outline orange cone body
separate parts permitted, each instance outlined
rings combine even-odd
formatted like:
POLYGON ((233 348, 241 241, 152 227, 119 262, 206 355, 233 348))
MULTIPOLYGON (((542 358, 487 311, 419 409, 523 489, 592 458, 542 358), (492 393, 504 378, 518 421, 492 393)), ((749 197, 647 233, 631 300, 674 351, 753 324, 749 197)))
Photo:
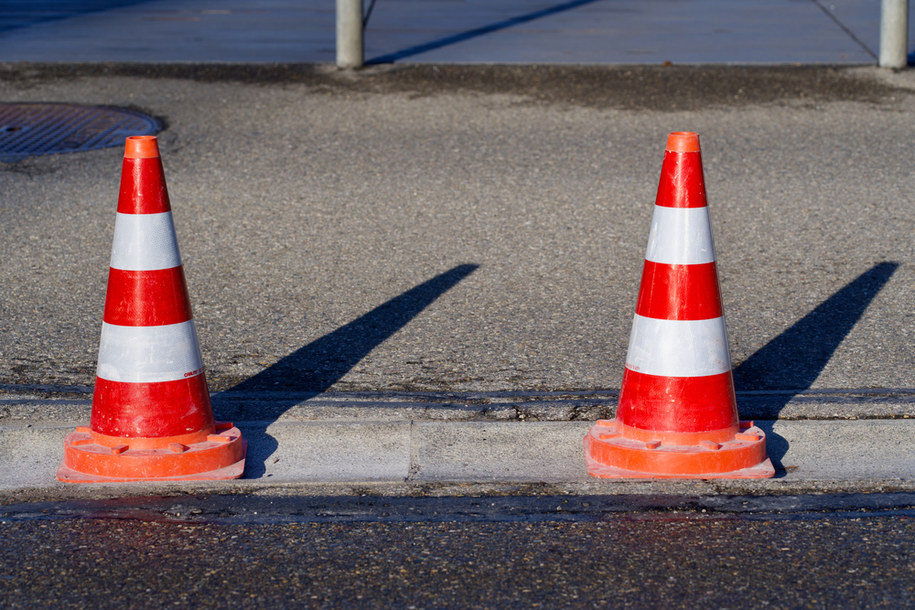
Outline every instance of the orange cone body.
POLYGON ((739 422, 717 276, 716 263, 707 206, 698 134, 678 132, 669 135, 625 366, 616 419, 597 421, 584 439, 588 472, 596 477, 613 478, 768 478, 775 472, 766 455, 765 434, 750 422, 739 422))
POLYGON ((107 289, 90 426, 78 428, 65 439, 65 455, 56 477, 63 482, 88 482, 166 480, 204 480, 237 478, 243 473, 246 445, 239 430, 229 423, 214 420, 182 266, 157 141, 153 135, 127 138, 107 289))

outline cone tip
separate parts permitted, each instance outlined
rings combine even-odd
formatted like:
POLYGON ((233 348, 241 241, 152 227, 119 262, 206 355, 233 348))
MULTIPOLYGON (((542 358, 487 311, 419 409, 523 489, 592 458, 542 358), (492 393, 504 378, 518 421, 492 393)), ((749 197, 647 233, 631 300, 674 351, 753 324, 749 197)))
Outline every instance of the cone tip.
POLYGON ((700 152, 699 138, 699 134, 694 132, 671 132, 668 137, 667 146, 666 150, 669 152, 700 152))
POLYGON ((125 154, 125 158, 155 158, 160 156, 157 143, 157 137, 152 135, 142 135, 138 136, 131 136, 126 139, 125 154))

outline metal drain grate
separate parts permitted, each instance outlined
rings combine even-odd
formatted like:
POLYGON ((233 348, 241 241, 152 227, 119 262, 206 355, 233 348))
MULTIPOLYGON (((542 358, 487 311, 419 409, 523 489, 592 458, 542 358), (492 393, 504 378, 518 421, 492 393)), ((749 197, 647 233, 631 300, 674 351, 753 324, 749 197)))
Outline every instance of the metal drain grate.
POLYGON ((162 127, 156 119, 132 110, 113 107, 55 103, 0 103, 0 161, 7 162, 15 161, 28 156, 92 150, 123 145, 126 137, 134 135, 155 135, 162 127))

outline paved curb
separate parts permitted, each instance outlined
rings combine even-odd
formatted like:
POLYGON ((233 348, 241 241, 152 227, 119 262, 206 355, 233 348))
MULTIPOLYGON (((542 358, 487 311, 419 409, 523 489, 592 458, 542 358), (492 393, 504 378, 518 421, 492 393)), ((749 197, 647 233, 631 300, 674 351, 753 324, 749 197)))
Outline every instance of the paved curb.
MULTIPOLYGON (((369 420, 347 421, 322 421, 236 422, 249 442, 245 479, 206 484, 201 487, 225 491, 337 485, 339 494, 358 493, 361 485, 392 487, 414 494, 425 486, 450 488, 458 495, 529 486, 544 486, 567 493, 634 493, 679 490, 708 491, 710 482, 659 482, 647 487, 641 482, 595 480, 586 473, 581 442, 591 422, 505 422, 489 421, 457 422, 369 420)), ((911 440, 915 434, 915 420, 874 420, 844 421, 757 421, 768 435, 768 451, 780 475, 768 481, 715 481, 715 489, 734 493, 862 490, 915 490, 915 457, 911 440)), ((105 489, 102 495, 131 493, 140 494, 170 489, 200 489, 202 484, 70 486, 56 482, 54 476, 62 454, 63 439, 72 427, 60 425, 5 425, 0 428, 0 490, 43 490, 51 494, 72 495, 73 487, 105 489)))

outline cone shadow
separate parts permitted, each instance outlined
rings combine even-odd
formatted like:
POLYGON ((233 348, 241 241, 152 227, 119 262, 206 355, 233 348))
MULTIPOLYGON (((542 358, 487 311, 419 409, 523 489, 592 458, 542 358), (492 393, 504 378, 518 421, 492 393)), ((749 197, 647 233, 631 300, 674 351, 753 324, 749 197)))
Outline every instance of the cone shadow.
MULTIPOLYGON (((899 266, 897 262, 881 262, 869 269, 823 302, 813 310, 753 354, 734 369, 733 374, 736 387, 739 393, 763 390, 787 390, 783 392, 761 396, 741 396, 741 413, 752 412, 758 417, 773 420, 778 418, 782 410, 796 395, 810 388, 839 346, 899 266)), ((785 473, 781 460, 788 448, 788 443, 763 425, 766 432, 769 455, 776 469, 776 477, 785 473)))
MULTIPOLYGON (((291 407, 330 388, 370 352, 403 327, 433 302, 477 269, 479 265, 466 264, 455 267, 422 283, 382 304, 358 318, 291 353, 258 374, 213 397, 217 405, 232 394, 253 396, 267 391, 271 394, 268 408, 257 413, 257 419, 267 425, 276 420, 291 407)), ((265 460, 273 454, 277 446, 276 441, 262 429, 242 431, 250 444, 245 473, 246 478, 259 478, 265 473, 265 460)))

